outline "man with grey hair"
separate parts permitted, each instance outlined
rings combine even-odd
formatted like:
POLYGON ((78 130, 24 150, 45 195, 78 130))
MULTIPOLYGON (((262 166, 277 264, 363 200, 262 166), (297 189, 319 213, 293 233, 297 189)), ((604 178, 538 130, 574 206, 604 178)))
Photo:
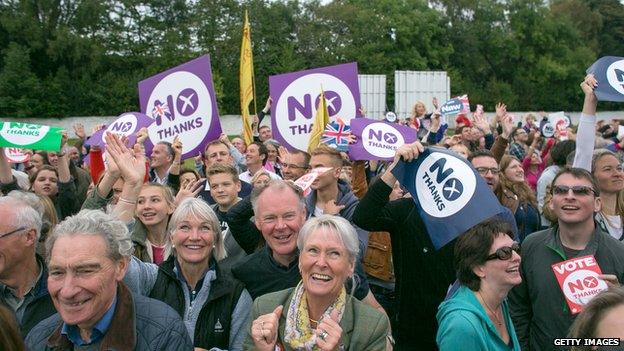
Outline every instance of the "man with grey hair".
POLYGON ((41 215, 27 203, 16 197, 9 196, 0 198, 0 225, 0 305, 4 305, 14 312, 24 337, 38 322, 56 313, 47 289, 47 271, 42 257, 36 254, 35 250, 40 234, 42 223, 41 215))
POLYGON ((123 223, 98 210, 84 210, 60 223, 45 243, 48 254, 47 262, 49 271, 48 290, 58 313, 44 320, 31 330, 26 339, 27 347, 32 350, 74 349, 87 350, 111 349, 126 350, 193 350, 192 344, 183 323, 175 311, 162 302, 133 294, 122 282, 133 248, 127 228, 123 223))

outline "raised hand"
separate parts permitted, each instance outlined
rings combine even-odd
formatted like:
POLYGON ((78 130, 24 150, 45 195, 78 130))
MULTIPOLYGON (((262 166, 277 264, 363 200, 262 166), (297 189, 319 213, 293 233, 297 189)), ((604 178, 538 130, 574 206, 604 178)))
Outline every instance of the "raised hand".
POLYGON ((179 158, 181 157, 183 150, 183 145, 181 141, 179 140, 179 136, 176 136, 173 141, 172 143, 172 147, 174 151, 174 158, 180 159, 179 158))
POLYGON ((439 105, 437 97, 433 97, 432 100, 432 104, 436 110, 437 109, 439 108, 439 105))
POLYGON ((501 118, 507 113, 506 107, 507 107, 504 103, 500 102, 496 104, 496 118, 500 119, 501 118))
POLYGON ((137 136, 136 143, 142 145, 143 145, 148 136, 147 128, 146 127, 142 127, 137 133, 137 136))
POLYGON ((180 189, 175 198, 175 204, 177 205, 181 203, 184 199, 197 197, 202 188, 204 184, 205 178, 202 178, 198 180, 192 180, 186 184, 182 185, 180 189))
POLYGON ((136 184, 142 184, 144 178, 146 173, 146 161, 145 157, 137 147, 135 146, 134 150, 130 150, 123 144, 118 136, 114 134, 108 133, 105 137, 107 145, 107 152, 115 161, 119 169, 121 176, 125 182, 136 184))
POLYGON ((319 323, 316 330, 316 343, 319 348, 324 351, 330 351, 337 350, 341 341, 342 332, 342 328, 339 324, 339 316, 338 311, 339 310, 335 309, 331 312, 329 317, 324 317, 319 323))
POLYGON ((491 132, 489 123, 487 121, 484 115, 482 114, 475 114, 477 113, 473 114, 473 122, 475 126, 485 134, 489 134, 491 132))
POLYGON ((86 137, 85 128, 84 130, 84 125, 80 123, 77 123, 73 125, 73 129, 75 133, 75 134, 79 139, 83 139, 83 141, 86 137))
POLYGON ((279 321, 283 308, 282 304, 275 308, 273 312, 260 316, 252 322, 251 331, 253 340, 257 350, 265 351, 270 351, 274 350, 278 334, 279 321))
POLYGON ((501 119, 502 132, 502 136, 506 139, 509 140, 511 134, 514 127, 513 118, 513 116, 509 114, 505 114, 501 119))
POLYGON ((225 133, 221 133, 219 140, 224 143, 229 147, 231 146, 231 142, 227 135, 225 133))

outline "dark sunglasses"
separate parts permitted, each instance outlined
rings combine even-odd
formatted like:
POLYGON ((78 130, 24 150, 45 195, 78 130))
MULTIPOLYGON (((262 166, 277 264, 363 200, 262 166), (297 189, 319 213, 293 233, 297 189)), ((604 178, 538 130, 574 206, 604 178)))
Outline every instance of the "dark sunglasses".
POLYGON ((520 254, 520 244, 515 242, 514 242, 511 247, 508 246, 502 247, 496 250, 496 252, 492 254, 487 257, 486 261, 497 259, 502 260, 507 260, 511 259, 514 250, 519 256, 520 254))
POLYGON ((553 195, 568 195, 570 188, 574 195, 583 196, 587 196, 592 194, 596 197, 596 192, 592 187, 588 186, 575 186, 557 185, 552 188, 553 195))

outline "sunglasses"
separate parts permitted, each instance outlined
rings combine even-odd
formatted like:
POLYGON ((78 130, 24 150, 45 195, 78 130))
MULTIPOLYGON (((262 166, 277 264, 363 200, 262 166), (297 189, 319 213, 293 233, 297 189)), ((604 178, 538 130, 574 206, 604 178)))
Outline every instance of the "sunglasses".
POLYGON ((486 260, 487 261, 496 259, 501 260, 507 260, 511 259, 514 250, 519 256, 520 254, 520 244, 516 242, 514 242, 511 247, 508 246, 502 247, 496 250, 496 252, 488 256, 486 260))
POLYGON ((553 195, 568 195, 570 188, 574 195, 583 196, 587 196, 593 194, 595 197, 596 193, 595 190, 589 186, 573 186, 557 185, 552 188, 553 195))

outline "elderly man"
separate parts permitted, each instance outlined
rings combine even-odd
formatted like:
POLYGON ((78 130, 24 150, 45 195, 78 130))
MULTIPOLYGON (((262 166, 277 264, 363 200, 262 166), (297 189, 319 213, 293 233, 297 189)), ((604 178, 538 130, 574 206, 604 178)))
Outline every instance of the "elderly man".
POLYGON ((42 223, 41 215, 34 209, 26 203, 16 198, 9 196, 0 198, 0 225, 0 304, 5 305, 14 312, 20 325, 23 336, 27 335, 31 328, 44 319, 55 313, 54 306, 46 288, 47 273, 43 258, 35 253, 36 245, 39 239, 42 223))
MULTIPOLYGON (((255 214, 255 225, 260 231, 266 242, 265 248, 246 257, 232 271, 235 277, 244 283, 252 298, 296 286, 301 279, 298 267, 298 260, 299 252, 296 245, 298 234, 306 219, 305 199, 300 189, 290 182, 279 180, 274 180, 266 187, 252 192, 252 201, 255 214)), ((378 309, 383 310, 370 291, 361 263, 357 260, 356 273, 360 281, 354 293, 355 297, 378 309)), ((232 227, 232 234, 235 234, 232 227)))
POLYGON ((58 313, 44 320, 31 330, 26 339, 27 348, 34 350, 80 349, 85 350, 193 350, 192 344, 184 325, 175 311, 162 302, 132 294, 122 281, 128 267, 129 258, 133 249, 128 230, 124 224, 97 210, 84 210, 59 224, 47 242, 49 278, 48 289, 58 313))

